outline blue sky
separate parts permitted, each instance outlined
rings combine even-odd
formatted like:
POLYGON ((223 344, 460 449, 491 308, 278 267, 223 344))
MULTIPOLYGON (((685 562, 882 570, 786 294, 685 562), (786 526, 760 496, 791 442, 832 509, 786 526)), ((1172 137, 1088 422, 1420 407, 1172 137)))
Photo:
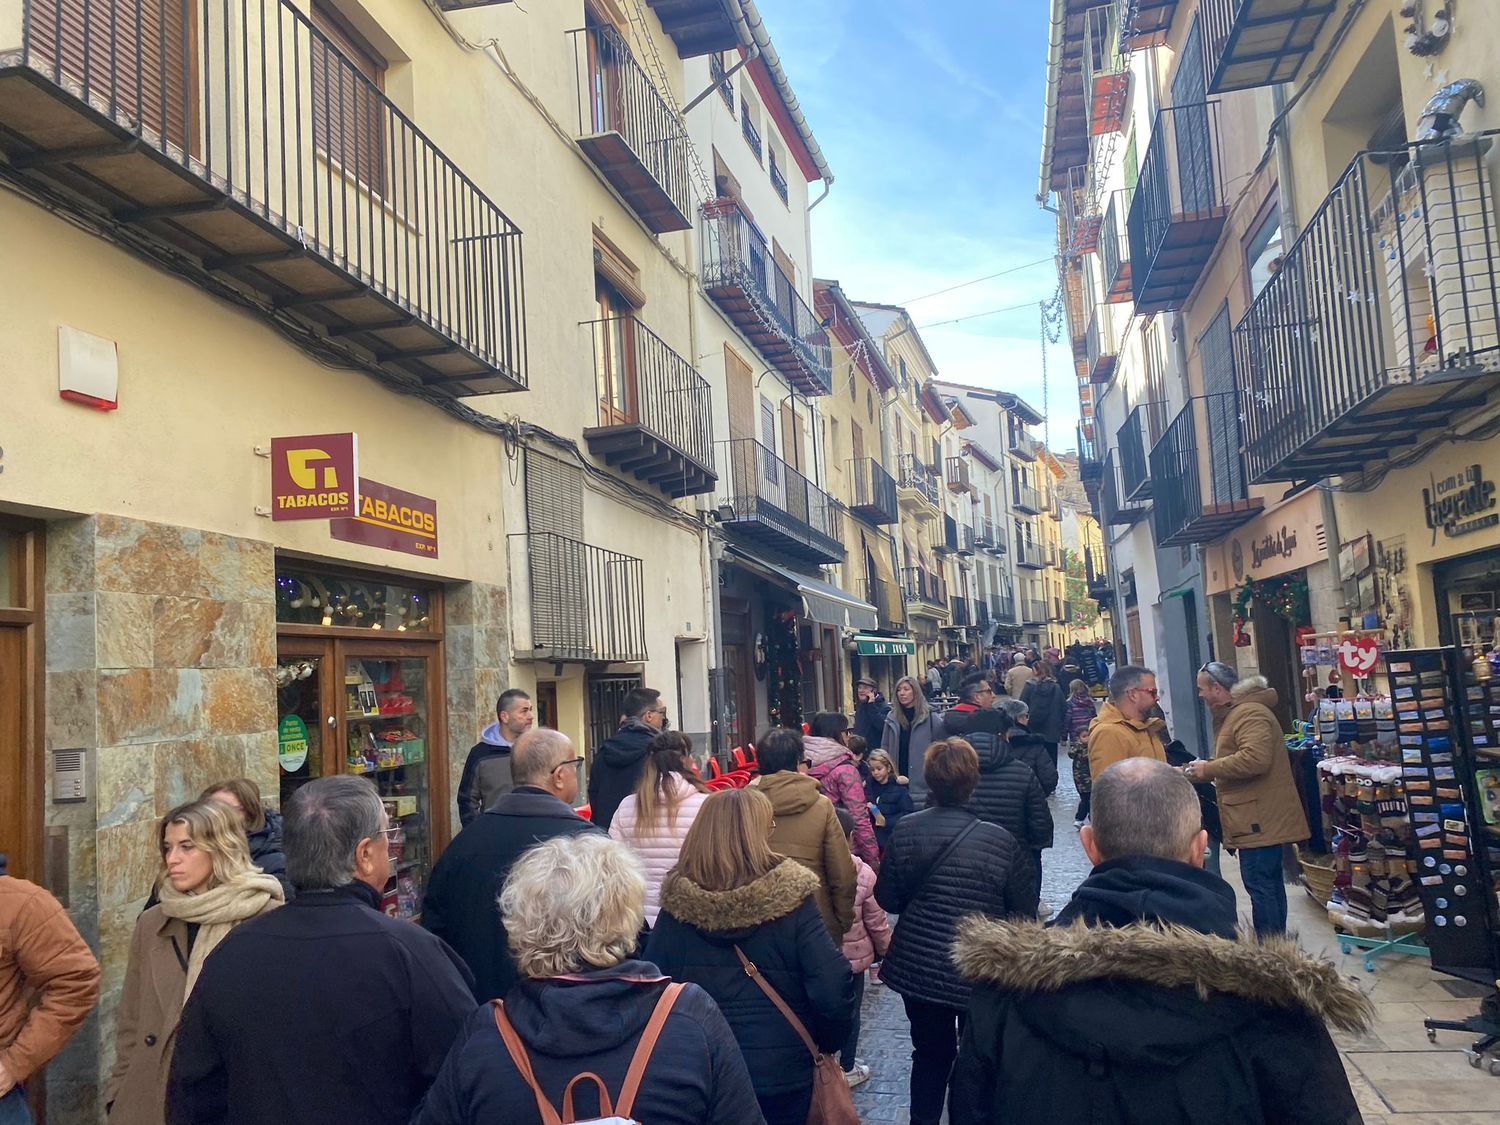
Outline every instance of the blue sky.
MULTIPOLYGON (((853 299, 907 304, 919 327, 1030 301, 1024 310, 923 329, 922 336, 945 378, 1012 391, 1043 408, 1041 330, 1035 301, 1050 298, 1056 287, 1052 217, 1035 203, 1041 138, 1049 5, 1043 0, 756 0, 778 52, 836 179, 829 198, 813 212, 813 273, 837 279, 853 299), (927 300, 910 299, 1040 259, 1048 262, 927 300)), ((1079 406, 1066 341, 1048 350, 1051 444, 1059 450, 1072 449, 1079 406)))

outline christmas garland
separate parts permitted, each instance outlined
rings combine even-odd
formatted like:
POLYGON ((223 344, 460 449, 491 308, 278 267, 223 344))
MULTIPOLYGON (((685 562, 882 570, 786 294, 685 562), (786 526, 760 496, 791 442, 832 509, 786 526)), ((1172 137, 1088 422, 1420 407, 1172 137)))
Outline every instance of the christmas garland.
POLYGON ((1309 589, 1307 581, 1300 578, 1275 578, 1258 581, 1247 578, 1241 587, 1236 589, 1232 609, 1235 621, 1239 625, 1248 624, 1252 602, 1258 602, 1279 616, 1295 621, 1305 619, 1309 616, 1308 599, 1309 589))

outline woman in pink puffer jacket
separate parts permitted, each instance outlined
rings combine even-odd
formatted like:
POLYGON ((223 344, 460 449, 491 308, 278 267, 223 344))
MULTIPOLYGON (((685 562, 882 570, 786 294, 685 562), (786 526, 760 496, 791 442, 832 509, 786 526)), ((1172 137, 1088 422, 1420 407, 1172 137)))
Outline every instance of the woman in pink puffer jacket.
POLYGON ((864 787, 856 763, 843 741, 849 729, 847 719, 840 713, 824 712, 815 715, 810 724, 810 733, 804 737, 804 752, 810 763, 809 773, 821 784, 823 794, 829 798, 836 808, 847 811, 854 822, 851 853, 872 866, 878 866, 879 853, 864 787))
POLYGON ((667 873, 676 865, 687 833, 709 793, 694 770, 691 741, 683 733, 671 731, 656 735, 648 745, 641 776, 634 792, 623 799, 611 822, 608 835, 628 845, 641 859, 646 875, 646 919, 653 927, 657 919, 661 886, 667 873))
MULTIPOLYGON (((876 872, 857 855, 853 855, 857 884, 853 924, 842 940, 842 951, 855 977, 854 1017, 849 1035, 840 1055, 842 1067, 851 1086, 860 1084, 870 1076, 870 1067, 856 1058, 860 1027, 860 1015, 866 972, 877 960, 883 959, 890 945, 891 933, 887 914, 874 898, 876 872)), ((848 837, 856 824, 845 810, 838 809, 838 818, 848 837)))

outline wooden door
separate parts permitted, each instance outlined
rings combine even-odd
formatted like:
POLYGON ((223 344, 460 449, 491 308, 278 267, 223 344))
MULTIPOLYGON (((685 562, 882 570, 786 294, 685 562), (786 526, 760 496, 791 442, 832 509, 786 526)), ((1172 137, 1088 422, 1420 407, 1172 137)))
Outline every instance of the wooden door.
POLYGON ((639 419, 639 410, 635 356, 635 323, 630 305, 617 290, 602 279, 596 280, 596 300, 599 319, 595 325, 596 373, 600 426, 630 425, 639 419))
POLYGON ((558 697, 556 681, 538 681, 534 695, 536 710, 535 722, 538 727, 557 729, 558 723, 558 697))
POLYGON ((11 521, 0 515, 0 852, 8 856, 9 874, 44 884, 42 856, 43 759, 41 722, 43 689, 42 604, 44 547, 39 525, 11 521))
POLYGON ((624 65, 628 49, 624 38, 612 22, 592 5, 587 5, 587 56, 590 129, 595 134, 620 130, 624 109, 620 69, 624 65))
POLYGON ((751 366, 730 347, 725 344, 724 354, 730 435, 731 439, 755 437, 757 433, 754 376, 751 366))
POLYGON ((39 873, 32 868, 35 841, 29 840, 30 812, 30 787, 27 783, 26 754, 30 741, 25 735, 26 701, 23 696, 27 679, 20 671, 26 667, 26 629, 19 627, 0 627, 0 704, 0 853, 8 856, 11 875, 39 881, 39 873))

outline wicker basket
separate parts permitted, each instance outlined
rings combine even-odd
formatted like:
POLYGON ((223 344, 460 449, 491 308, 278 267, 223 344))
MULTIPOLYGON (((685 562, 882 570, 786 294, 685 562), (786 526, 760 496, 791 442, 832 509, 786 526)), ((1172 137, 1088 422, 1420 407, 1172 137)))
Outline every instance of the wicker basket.
POLYGON ((1309 895, 1320 905, 1326 906, 1331 897, 1335 879, 1334 861, 1332 855, 1321 855, 1305 852, 1298 846, 1297 855, 1302 871, 1302 884, 1309 895))

